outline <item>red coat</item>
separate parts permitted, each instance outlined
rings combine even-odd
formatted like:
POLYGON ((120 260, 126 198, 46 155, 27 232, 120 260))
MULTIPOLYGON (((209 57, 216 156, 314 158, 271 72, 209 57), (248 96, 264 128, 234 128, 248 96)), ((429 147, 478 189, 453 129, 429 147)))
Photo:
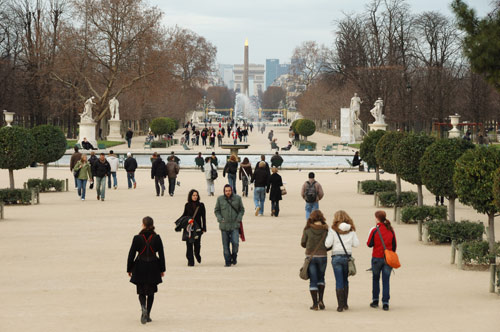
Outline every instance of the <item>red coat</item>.
MULTIPOLYGON (((384 258, 384 249, 379 235, 376 227, 373 227, 370 232, 367 243, 368 248, 373 246, 372 257, 377 258, 384 258)), ((391 250, 395 252, 397 244, 396 241, 395 233, 388 230, 384 223, 378 223, 377 225, 383 237, 386 248, 391 250)))

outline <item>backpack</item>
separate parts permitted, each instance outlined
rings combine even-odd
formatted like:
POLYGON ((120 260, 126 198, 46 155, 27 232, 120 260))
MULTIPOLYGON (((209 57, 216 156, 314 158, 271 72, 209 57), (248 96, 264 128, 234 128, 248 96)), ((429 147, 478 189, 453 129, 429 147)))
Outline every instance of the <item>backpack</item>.
POLYGON ((210 165, 211 169, 211 180, 213 180, 217 179, 218 175, 217 170, 212 167, 212 164, 210 165))
POLYGON ((206 131, 202 131, 201 134, 202 137, 205 137, 206 135, 206 131))
POLYGON ((307 181, 307 187, 305 191, 305 199, 307 203, 312 203, 316 202, 317 197, 317 193, 315 185, 316 183, 316 181, 312 182, 307 181))

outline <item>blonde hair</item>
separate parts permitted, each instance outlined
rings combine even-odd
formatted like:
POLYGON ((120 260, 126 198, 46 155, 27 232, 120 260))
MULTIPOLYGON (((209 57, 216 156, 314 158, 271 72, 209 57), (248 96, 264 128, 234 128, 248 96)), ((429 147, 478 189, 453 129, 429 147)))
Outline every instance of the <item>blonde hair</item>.
POLYGON ((261 169, 262 168, 266 166, 266 162, 264 161, 260 161, 258 165, 261 169))
POLYGON ((278 172, 278 168, 274 166, 273 166, 271 170, 273 174, 278 172))
POLYGON ((352 219, 351 218, 344 210, 340 210, 336 212, 335 212, 333 220, 332 229, 338 232, 340 231, 338 227, 341 223, 345 223, 350 225, 352 231, 356 231, 356 229, 352 219))

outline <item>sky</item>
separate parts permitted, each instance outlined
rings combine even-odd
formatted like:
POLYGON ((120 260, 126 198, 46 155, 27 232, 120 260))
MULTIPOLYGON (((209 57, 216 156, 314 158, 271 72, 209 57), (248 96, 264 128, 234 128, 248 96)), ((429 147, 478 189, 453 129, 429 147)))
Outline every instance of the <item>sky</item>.
MULTIPOLYGON (((164 23, 168 26, 177 25, 191 30, 204 37, 217 47, 217 62, 225 64, 243 64, 243 51, 245 39, 249 40, 250 63, 264 64, 267 58, 277 58, 282 63, 288 63, 295 47, 299 46, 304 41, 313 40, 328 46, 333 45, 334 37, 335 21, 341 19, 345 14, 362 13, 369 0, 210 0, 149 0, 150 5, 159 7, 164 13, 164 23)), ((413 13, 420 13, 426 11, 436 11, 451 17, 450 0, 407 0, 413 13)), ((464 0, 474 8, 481 17, 487 14, 493 7, 490 0, 464 0)))

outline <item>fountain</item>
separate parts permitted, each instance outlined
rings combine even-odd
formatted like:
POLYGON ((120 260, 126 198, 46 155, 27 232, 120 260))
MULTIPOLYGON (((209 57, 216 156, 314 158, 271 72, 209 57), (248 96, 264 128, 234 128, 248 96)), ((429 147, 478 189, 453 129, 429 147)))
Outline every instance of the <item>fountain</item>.
POLYGON ((250 119, 257 119, 258 115, 257 109, 250 98, 244 94, 238 93, 235 98, 234 115, 234 119, 238 120, 242 118, 250 119))

